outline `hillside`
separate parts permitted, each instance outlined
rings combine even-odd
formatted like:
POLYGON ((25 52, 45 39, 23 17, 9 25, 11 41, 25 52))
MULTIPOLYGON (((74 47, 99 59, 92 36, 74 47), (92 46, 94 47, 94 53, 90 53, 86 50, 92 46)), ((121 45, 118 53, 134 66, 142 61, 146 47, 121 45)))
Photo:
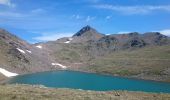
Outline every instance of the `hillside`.
POLYGON ((170 59, 170 38, 158 32, 149 32, 142 34, 134 32, 127 34, 122 34, 104 35, 100 33, 93 28, 89 26, 85 26, 71 37, 65 37, 57 40, 44 43, 38 43, 32 45, 21 39, 2 29, 0 31, 0 57, 1 55, 0 62, 0 67, 8 71, 19 74, 36 72, 61 69, 74 70, 103 74, 107 74, 119 76, 131 77, 135 78, 162 81, 170 81, 170 69, 169 65, 170 59))
POLYGON ((25 41, 23 40, 3 29, 0 29, 0 68, 6 69, 6 70, 14 72, 20 74, 31 72, 33 72, 49 70, 49 68, 51 64, 50 57, 49 59, 47 52, 46 54, 45 50, 41 50, 41 49, 36 47, 36 46, 31 45, 25 41))
MULTIPOLYGON (((169 67, 170 57, 169 53, 170 49, 170 38, 158 32, 149 32, 142 34, 135 32, 127 34, 116 34, 104 36, 103 34, 99 39, 95 39, 90 38, 89 40, 83 42, 77 41, 76 43, 74 39, 81 38, 82 41, 84 37, 81 36, 87 36, 87 31, 81 31, 89 28, 89 26, 85 26, 87 27, 84 27, 72 37, 68 37, 73 39, 68 43, 55 41, 49 42, 42 44, 43 45, 50 50, 50 55, 57 61, 67 66, 69 70, 75 70, 91 72, 106 74, 109 74, 118 76, 137 77, 135 78, 154 80, 165 81, 169 81, 170 79, 169 75, 170 75, 169 67)), ((101 35, 100 33, 95 31, 93 36, 96 36, 96 34, 101 35)))

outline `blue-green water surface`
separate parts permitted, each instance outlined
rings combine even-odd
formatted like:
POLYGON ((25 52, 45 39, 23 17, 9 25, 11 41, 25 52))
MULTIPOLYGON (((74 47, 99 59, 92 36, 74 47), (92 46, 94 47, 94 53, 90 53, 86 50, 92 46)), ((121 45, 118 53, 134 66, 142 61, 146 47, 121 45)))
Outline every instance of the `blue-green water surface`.
POLYGON ((75 89, 92 90, 99 91, 118 90, 138 91, 151 92, 159 92, 170 93, 170 83, 166 83, 153 81, 139 80, 126 78, 118 77, 103 75, 88 73, 72 71, 52 71, 48 72, 44 72, 17 76, 13 78, 8 82, 11 83, 19 83, 24 84, 39 85, 43 85, 47 87, 62 88, 71 88, 75 89))

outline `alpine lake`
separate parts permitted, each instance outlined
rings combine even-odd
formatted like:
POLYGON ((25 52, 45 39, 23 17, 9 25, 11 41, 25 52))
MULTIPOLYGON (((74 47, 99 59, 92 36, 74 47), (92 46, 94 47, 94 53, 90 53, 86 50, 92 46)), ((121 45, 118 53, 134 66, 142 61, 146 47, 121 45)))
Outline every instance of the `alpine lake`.
POLYGON ((152 92, 159 93, 170 93, 170 83, 160 82, 143 80, 133 79, 120 77, 114 76, 104 75, 89 73, 73 71, 51 71, 47 72, 42 72, 24 75, 20 75, 12 78, 7 82, 10 84, 17 84, 15 83, 22 84, 39 85, 43 85, 47 87, 58 88, 63 88, 80 89, 84 90, 103 91, 119 90, 134 91, 152 92))

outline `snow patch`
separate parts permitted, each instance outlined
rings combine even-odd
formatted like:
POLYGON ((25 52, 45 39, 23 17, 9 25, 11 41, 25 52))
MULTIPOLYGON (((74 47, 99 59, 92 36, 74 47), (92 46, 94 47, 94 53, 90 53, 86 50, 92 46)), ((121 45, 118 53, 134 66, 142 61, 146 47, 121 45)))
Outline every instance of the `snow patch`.
POLYGON ((0 73, 1 73, 7 77, 11 77, 19 75, 17 73, 13 73, 6 70, 2 68, 0 68, 0 73))
POLYGON ((70 43, 70 41, 65 41, 67 42, 63 42, 66 43, 70 43))
POLYGON ((16 48, 18 51, 25 54, 25 51, 19 48, 16 48))
POLYGON ((59 66, 64 69, 68 68, 67 67, 61 64, 57 63, 51 63, 52 66, 59 66))
POLYGON ((29 53, 31 53, 33 52, 29 50, 25 50, 29 53))
POLYGON ((37 45, 36 47, 42 49, 42 46, 41 45, 37 45))
POLYGON ((69 38, 68 41, 64 42, 65 43, 70 43, 73 39, 74 38, 69 38))

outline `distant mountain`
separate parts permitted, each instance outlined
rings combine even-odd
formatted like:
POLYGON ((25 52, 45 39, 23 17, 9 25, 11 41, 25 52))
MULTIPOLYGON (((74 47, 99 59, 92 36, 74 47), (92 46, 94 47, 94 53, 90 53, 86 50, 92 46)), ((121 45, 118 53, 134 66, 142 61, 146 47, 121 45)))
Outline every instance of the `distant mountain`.
POLYGON ((115 37, 119 43, 118 42, 119 46, 119 47, 124 48, 139 47, 149 46, 164 45, 170 44, 170 42, 169 37, 166 36, 158 32, 150 32, 142 34, 135 32, 127 34, 119 34, 111 35, 111 37, 115 37))
POLYGON ((165 45, 170 43, 170 38, 169 37, 162 34, 158 32, 148 32, 144 34, 143 33, 143 38, 146 42, 147 44, 154 45, 165 45))
POLYGON ((84 71, 101 73, 115 75, 134 77, 145 79, 164 80, 162 81, 170 80, 169 75, 170 77, 170 70, 169 66, 170 62, 170 58, 169 54, 170 50, 170 38, 158 32, 149 32, 142 34, 137 32, 133 32, 126 34, 120 34, 104 35, 100 33, 93 28, 87 25, 80 30, 71 37, 64 37, 55 41, 52 41, 44 43, 30 44, 5 30, 0 29, 0 67, 13 72, 21 74, 26 73, 43 71, 61 69, 84 71))
POLYGON ((157 32, 150 32, 142 34, 135 32, 131 32, 133 33, 123 34, 116 34, 104 36, 103 37, 96 41, 89 41, 88 46, 89 44, 88 49, 95 52, 90 52, 92 56, 98 52, 98 54, 102 54, 111 52, 123 50, 130 49, 132 50, 133 49, 146 47, 153 46, 159 46, 166 45, 170 44, 170 38, 157 32))

